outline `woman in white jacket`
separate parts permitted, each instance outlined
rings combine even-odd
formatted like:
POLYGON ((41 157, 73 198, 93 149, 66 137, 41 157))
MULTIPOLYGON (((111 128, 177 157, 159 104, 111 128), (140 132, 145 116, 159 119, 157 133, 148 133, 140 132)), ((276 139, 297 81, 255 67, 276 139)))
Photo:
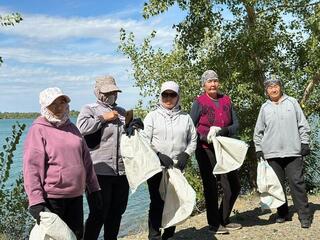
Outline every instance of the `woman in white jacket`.
MULTIPOLYGON (((195 150, 197 137, 195 128, 191 118, 188 114, 181 111, 179 100, 179 87, 174 81, 169 81, 162 84, 161 88, 159 105, 158 105, 157 109, 148 113, 144 120, 144 134, 150 142, 151 145, 158 155, 162 166, 167 168, 176 167, 183 171, 190 156, 195 150)), ((175 227, 166 228, 161 236, 160 230, 164 203, 160 196, 159 187, 162 176, 162 172, 160 172, 147 181, 150 195, 150 203, 148 224, 149 228, 149 235, 148 237, 150 240, 167 239, 173 236, 175 229, 175 227)))

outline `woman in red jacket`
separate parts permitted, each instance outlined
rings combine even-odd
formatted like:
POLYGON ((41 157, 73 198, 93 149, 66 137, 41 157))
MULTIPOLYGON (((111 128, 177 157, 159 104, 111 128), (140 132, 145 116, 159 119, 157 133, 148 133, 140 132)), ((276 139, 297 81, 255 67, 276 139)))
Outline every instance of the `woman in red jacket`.
POLYGON ((211 126, 215 126, 221 128, 217 135, 230 137, 236 134, 239 126, 237 117, 232 105, 231 100, 228 96, 219 92, 220 83, 216 72, 212 70, 206 70, 201 77, 201 81, 204 90, 203 94, 197 97, 192 106, 190 115, 196 127, 198 136, 198 142, 195 154, 199 167, 204 189, 204 193, 207 213, 207 219, 209 226, 209 230, 217 234, 226 234, 233 230, 240 229, 242 225, 235 223, 230 223, 229 217, 234 204, 240 191, 240 183, 237 170, 225 174, 217 175, 213 175, 213 169, 216 163, 215 152, 212 144, 208 144, 207 140, 207 136, 211 126), (219 208, 218 204, 218 191, 217 182, 220 181, 224 194, 219 208))

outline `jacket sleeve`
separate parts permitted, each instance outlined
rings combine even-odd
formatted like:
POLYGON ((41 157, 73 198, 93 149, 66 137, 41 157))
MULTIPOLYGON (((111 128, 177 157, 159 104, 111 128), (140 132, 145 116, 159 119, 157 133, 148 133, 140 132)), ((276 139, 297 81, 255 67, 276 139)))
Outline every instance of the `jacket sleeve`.
POLYGON ((196 148, 197 142, 197 135, 196 130, 194 126, 193 122, 190 116, 188 116, 188 132, 187 141, 188 143, 185 151, 190 157, 193 154, 196 148))
POLYGON ((201 110, 201 108, 198 102, 196 101, 194 101, 191 108, 190 115, 191 118, 194 124, 194 126, 197 126, 200 116, 201 110))
POLYGON ((76 125, 77 125, 78 128, 82 135, 88 135, 93 133, 100 129, 105 122, 106 122, 103 118, 99 116, 95 116, 93 112, 90 107, 91 106, 85 105, 81 110, 78 116, 76 125))
POLYGON ((309 144, 309 143, 310 127, 306 118, 297 100, 294 100, 294 105, 296 113, 297 119, 297 123, 300 136, 301 142, 302 143, 309 144))
POLYGON ((232 123, 229 127, 228 125, 229 135, 229 136, 233 136, 237 135, 239 127, 239 123, 238 119, 237 114, 232 104, 231 107, 231 111, 232 123))
POLYGON ((256 152, 258 151, 262 151, 261 146, 262 139, 264 135, 265 128, 263 112, 263 105, 260 109, 258 117, 256 123, 254 131, 254 135, 253 138, 255 145, 256 152))
POLYGON ((100 188, 95 171, 93 166, 92 161, 89 150, 86 144, 84 139, 82 140, 83 154, 83 160, 86 173, 86 186, 89 193, 91 193, 100 190, 100 188))
POLYGON ((45 174, 45 168, 46 156, 44 148, 44 140, 38 128, 31 127, 29 131, 24 144, 23 161, 23 169, 24 187, 27 194, 28 195, 29 205, 30 206, 45 202, 44 197, 44 191, 43 186, 45 174))
POLYGON ((143 138, 144 136, 151 145, 152 139, 154 126, 153 123, 152 113, 150 113, 152 112, 148 113, 144 119, 143 124, 144 122, 144 130, 142 132, 143 138))

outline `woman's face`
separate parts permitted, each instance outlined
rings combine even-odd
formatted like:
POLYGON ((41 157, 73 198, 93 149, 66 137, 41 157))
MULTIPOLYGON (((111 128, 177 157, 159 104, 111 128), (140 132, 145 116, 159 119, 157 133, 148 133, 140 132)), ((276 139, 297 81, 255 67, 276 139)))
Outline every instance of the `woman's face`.
POLYGON ((50 104, 47 108, 53 115, 59 119, 63 117, 68 107, 68 103, 67 99, 63 96, 61 96, 56 99, 55 99, 53 103, 50 104))
POLYGON ((207 80, 204 84, 204 90, 210 97, 215 98, 217 97, 218 91, 220 84, 218 79, 211 79, 207 80))
POLYGON ((267 92, 268 97, 269 95, 270 100, 274 102, 278 102, 278 101, 281 97, 282 95, 281 88, 279 84, 272 84, 268 86, 266 90, 267 92))
POLYGON ((171 109, 175 107, 177 103, 178 99, 178 94, 175 92, 171 90, 167 90, 163 92, 162 91, 161 95, 163 106, 168 109, 171 109))
POLYGON ((117 91, 113 91, 113 92, 104 93, 100 93, 102 94, 102 98, 101 101, 105 103, 107 103, 111 105, 112 105, 116 102, 118 93, 117 91))

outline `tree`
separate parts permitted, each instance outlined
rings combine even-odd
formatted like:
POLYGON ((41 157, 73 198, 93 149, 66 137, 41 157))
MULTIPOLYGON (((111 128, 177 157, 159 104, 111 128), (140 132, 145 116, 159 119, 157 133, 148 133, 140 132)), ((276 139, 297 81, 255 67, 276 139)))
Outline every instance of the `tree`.
MULTIPOLYGON (((21 22, 23 20, 21 15, 18 13, 13 13, 8 15, 2 16, 0 14, 0 25, 3 26, 12 26, 16 24, 17 23, 21 22)), ((0 55, 0 66, 2 62, 3 64, 3 61, 0 55)))
POLYGON ((186 18, 181 22, 174 25, 177 33, 173 48, 170 52, 152 48, 151 41, 157 33, 153 32, 139 47, 135 44, 134 35, 122 29, 120 39, 120 50, 131 59, 136 85, 140 88, 142 96, 156 96, 161 83, 171 79, 177 81, 181 87, 183 96, 182 107, 188 111, 195 96, 201 92, 200 76, 206 69, 216 69, 223 85, 223 91, 230 95, 237 110, 241 126, 241 138, 251 144, 245 165, 242 170, 245 181, 250 183, 249 187, 255 189, 255 177, 256 162, 252 139, 253 131, 260 106, 265 100, 263 82, 265 78, 273 74, 279 75, 284 84, 285 91, 290 95, 299 99, 306 114, 310 118, 320 113, 318 97, 320 93, 319 82, 319 60, 320 2, 304 0, 295 1, 239 0, 235 1, 221 0, 149 0, 144 7, 144 17, 148 18, 166 11, 175 4, 187 13, 186 18), (226 19, 225 11, 230 13, 226 19))
MULTIPOLYGON (((27 211, 28 203, 26 194, 23 187, 23 178, 21 173, 14 184, 9 185, 8 180, 10 176, 12 163, 14 158, 14 153, 19 142, 26 125, 17 123, 18 124, 12 126, 12 132, 11 136, 5 138, 5 141, 0 152, 0 206, 1 204, 0 213, 0 239, 27 239, 29 231, 33 222, 27 211)), ((19 23, 22 19, 21 15, 17 13, 4 16, 0 16, 0 22, 1 26, 12 26, 16 23, 19 23)), ((0 56, 0 64, 2 63, 2 59, 0 56)))
POLYGON ((17 123, 17 124, 12 126, 12 132, 11 136, 7 137, 3 146, 2 145, 3 151, 0 151, 0 203, 1 207, 0 212, 0 237, 7 239, 27 239, 27 237, 33 221, 26 210, 28 205, 26 194, 23 187, 23 178, 21 173, 13 184, 9 185, 8 182, 14 157, 14 153, 19 142, 26 125, 17 123))

